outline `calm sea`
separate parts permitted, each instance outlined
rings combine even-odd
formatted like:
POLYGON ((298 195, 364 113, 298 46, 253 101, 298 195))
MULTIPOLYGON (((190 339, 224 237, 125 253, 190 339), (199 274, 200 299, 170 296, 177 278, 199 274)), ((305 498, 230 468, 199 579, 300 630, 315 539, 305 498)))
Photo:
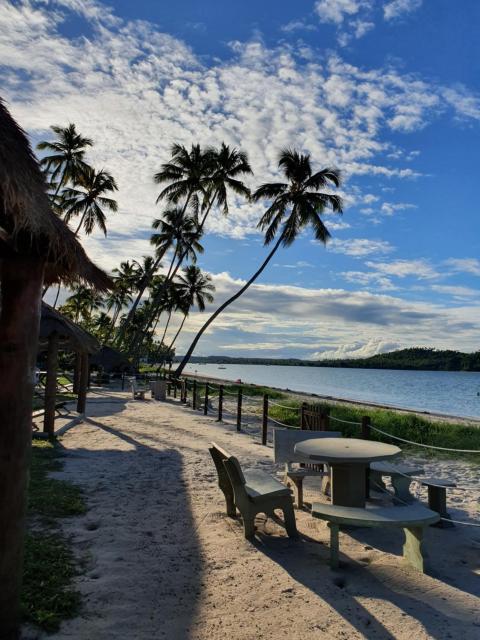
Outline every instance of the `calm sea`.
POLYGON ((447 372, 411 371, 281 366, 273 365, 224 365, 204 364, 192 364, 185 372, 233 380, 240 379, 245 382, 288 389, 344 399, 370 402, 408 409, 468 417, 480 418, 480 376, 480 372, 447 372))

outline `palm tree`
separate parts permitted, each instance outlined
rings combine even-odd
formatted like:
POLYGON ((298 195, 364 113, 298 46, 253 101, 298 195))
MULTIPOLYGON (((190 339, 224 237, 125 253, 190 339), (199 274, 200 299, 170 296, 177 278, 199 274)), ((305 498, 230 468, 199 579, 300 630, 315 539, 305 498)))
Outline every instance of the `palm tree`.
POLYGON ((178 308, 183 314, 183 319, 169 347, 171 351, 179 335, 182 330, 187 317, 192 306, 196 306, 200 312, 205 311, 205 302, 213 303, 214 299, 212 294, 215 290, 215 286, 211 283, 212 279, 210 275, 202 273, 201 269, 194 265, 189 265, 183 269, 183 274, 178 275, 177 288, 180 299, 178 308))
POLYGON ((42 158, 40 162, 41 166, 49 174, 49 181, 55 189, 53 200, 55 202, 60 189, 66 185, 69 181, 73 183, 77 181, 81 172, 89 167, 84 160, 85 148, 93 146, 93 141, 89 138, 83 136, 77 132, 75 124, 71 123, 66 127, 52 126, 51 129, 56 134, 58 139, 53 141, 41 141, 37 146, 37 150, 46 150, 52 153, 42 158))
POLYGON ((107 311, 110 312, 113 308, 113 313, 110 322, 110 330, 113 331, 120 313, 123 308, 132 302, 132 297, 129 290, 121 280, 115 282, 115 286, 106 298, 105 301, 107 311))
POLYGON ((115 212, 119 209, 116 201, 106 196, 105 194, 118 190, 115 180, 110 174, 102 170, 98 172, 92 168, 86 167, 81 173, 75 185, 80 188, 68 188, 64 190, 65 206, 66 211, 64 219, 67 224, 74 216, 81 215, 80 222, 75 232, 76 237, 83 226, 86 235, 90 235, 96 225, 107 235, 105 209, 115 212))
POLYGON ((201 336, 221 312, 241 296, 262 273, 280 246, 288 247, 293 243, 301 231, 308 226, 312 227, 315 239, 325 244, 330 236, 320 216, 327 207, 338 213, 342 213, 342 201, 340 196, 318 191, 331 185, 338 187, 341 180, 339 170, 327 168, 313 174, 309 154, 301 154, 294 150, 285 149, 280 154, 278 163, 288 182, 283 183, 272 183, 264 184, 257 189, 251 198, 255 201, 266 199, 272 202, 258 223, 258 227, 265 232, 264 245, 269 246, 281 230, 272 249, 260 267, 241 289, 219 307, 204 324, 196 336, 175 373, 176 377, 180 375, 192 354, 201 336))
POLYGON ((81 317, 84 321, 88 321, 93 311, 99 310, 102 306, 102 301, 100 295, 94 290, 83 285, 80 285, 74 288, 74 293, 68 297, 65 303, 60 310, 66 315, 71 318, 77 323, 81 317))

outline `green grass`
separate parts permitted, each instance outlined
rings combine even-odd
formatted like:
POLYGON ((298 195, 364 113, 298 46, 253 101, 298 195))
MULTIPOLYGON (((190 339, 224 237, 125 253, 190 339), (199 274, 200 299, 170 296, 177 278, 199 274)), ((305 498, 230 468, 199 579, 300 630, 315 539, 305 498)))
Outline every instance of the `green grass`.
POLYGON ((61 620, 73 617, 79 612, 80 598, 72 586, 72 581, 77 572, 77 568, 69 541, 62 534, 56 519, 84 514, 86 509, 81 490, 74 485, 65 481, 49 477, 48 473, 61 470, 62 466, 59 445, 54 441, 33 441, 28 500, 28 515, 30 524, 25 543, 25 561, 22 594, 22 611, 24 620, 48 632, 56 631, 59 627, 61 620))
MULTIPOLYGON (((316 403, 329 411, 332 417, 353 422, 360 422, 363 416, 368 415, 371 420, 371 424, 381 430, 396 436, 419 443, 455 449, 480 450, 480 428, 452 422, 432 421, 412 413, 400 413, 389 410, 369 408, 357 408, 344 405, 335 405, 327 403, 316 403)), ((371 439, 398 445, 403 449, 409 449, 425 456, 434 455, 468 459, 480 463, 480 454, 459 454, 430 450, 425 448, 409 446, 392 438, 379 434, 372 430, 371 439)), ((269 415, 275 419, 292 426, 300 426, 300 412, 285 409, 271 405, 269 409, 269 415)), ((340 430, 345 437, 361 437, 360 427, 330 420, 330 430, 340 430)), ((301 403, 291 399, 281 404, 300 408, 301 403)))

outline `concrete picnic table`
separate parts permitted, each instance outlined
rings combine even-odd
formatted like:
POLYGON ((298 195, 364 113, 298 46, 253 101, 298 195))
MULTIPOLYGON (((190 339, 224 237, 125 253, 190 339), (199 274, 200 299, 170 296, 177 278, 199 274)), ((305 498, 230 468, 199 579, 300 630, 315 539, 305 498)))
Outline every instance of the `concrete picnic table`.
POLYGON ((401 452, 399 447, 378 442, 351 438, 319 438, 297 443, 294 449, 295 453, 312 462, 327 462, 331 469, 331 500, 334 505, 365 508, 366 496, 366 472, 369 466, 370 462, 397 457, 401 452))

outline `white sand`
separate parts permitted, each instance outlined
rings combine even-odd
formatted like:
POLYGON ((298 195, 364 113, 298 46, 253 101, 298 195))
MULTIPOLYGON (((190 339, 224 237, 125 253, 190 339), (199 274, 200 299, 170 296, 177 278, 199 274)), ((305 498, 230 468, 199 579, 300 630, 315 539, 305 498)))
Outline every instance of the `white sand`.
MULTIPOLYGON (((216 485, 216 474, 207 449, 213 439, 239 457, 243 464, 279 473, 272 460, 272 448, 259 445, 258 435, 236 432, 233 423, 221 424, 189 409, 169 403, 130 401, 126 392, 92 394, 87 408, 92 419, 71 429, 61 440, 66 456, 64 471, 59 475, 84 487, 89 509, 87 515, 64 520, 64 528, 87 571, 76 580, 85 601, 81 617, 65 622, 52 639, 101 640, 125 639, 214 640, 374 638, 420 640, 426 638, 478 639, 480 635, 480 528, 428 529, 426 540, 431 564, 430 575, 421 575, 404 565, 401 556, 402 533, 397 531, 359 529, 341 534, 342 569, 333 573, 328 567, 328 530, 325 524, 297 510, 297 522, 304 539, 292 543, 278 524, 259 516, 256 544, 244 540, 241 522, 225 517, 223 496, 216 485)), ((448 494, 451 516, 461 520, 479 520, 479 467, 463 463, 426 461, 427 472, 456 477, 459 483, 473 488, 467 492, 456 490, 448 494)), ((315 484, 309 480, 305 500, 324 499, 315 484)))

